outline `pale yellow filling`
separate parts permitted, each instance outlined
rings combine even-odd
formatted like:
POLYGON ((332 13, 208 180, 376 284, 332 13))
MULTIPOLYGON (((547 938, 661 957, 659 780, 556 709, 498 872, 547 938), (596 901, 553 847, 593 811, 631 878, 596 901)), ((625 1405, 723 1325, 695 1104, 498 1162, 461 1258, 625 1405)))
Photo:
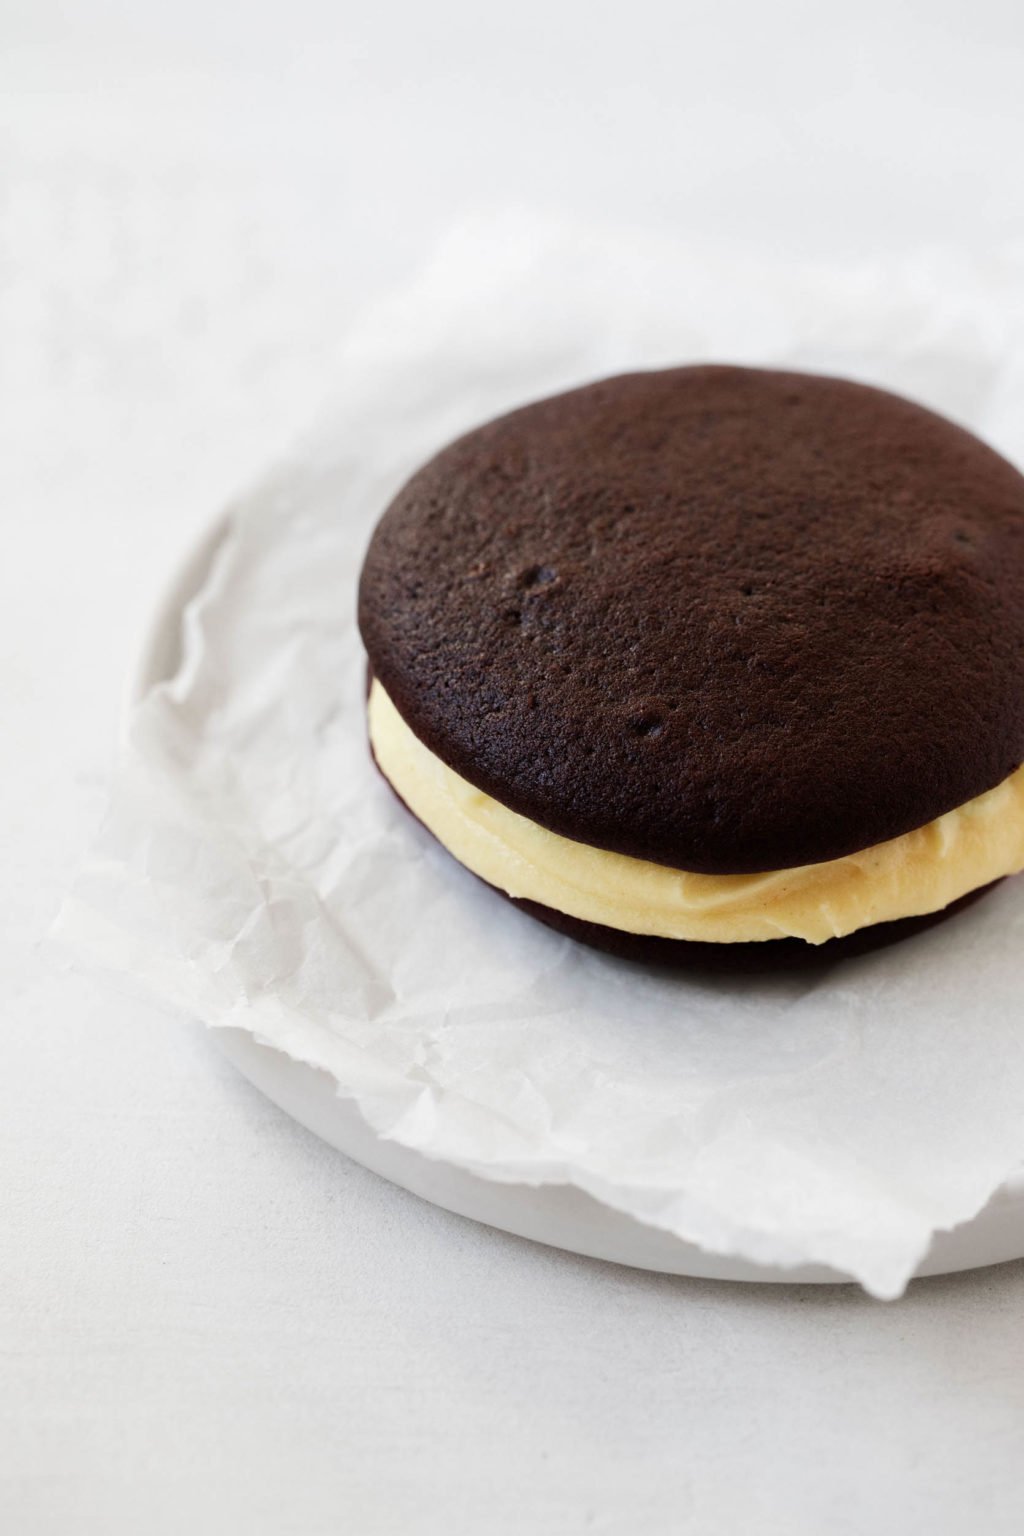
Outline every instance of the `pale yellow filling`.
POLYGON ((733 942, 797 936, 815 945, 871 924, 940 910, 955 899, 996 879, 1024 869, 1024 766, 990 791, 907 834, 840 859, 759 874, 713 875, 690 873, 600 849, 565 838, 516 813, 468 783, 423 745, 403 720, 383 688, 374 681, 368 704, 370 737, 380 769, 413 812, 456 859, 487 882, 512 896, 530 899, 562 913, 632 933, 717 942, 733 942))

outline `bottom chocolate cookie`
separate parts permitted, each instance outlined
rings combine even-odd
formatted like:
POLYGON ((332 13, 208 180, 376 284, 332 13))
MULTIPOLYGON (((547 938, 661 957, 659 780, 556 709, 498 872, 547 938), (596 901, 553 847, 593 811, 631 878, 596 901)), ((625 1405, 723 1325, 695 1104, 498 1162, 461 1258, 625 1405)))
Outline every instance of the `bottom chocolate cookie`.
POLYGON ((783 938, 760 942, 716 943, 674 939, 628 933, 566 915, 529 900, 506 897, 514 906, 556 931, 596 949, 630 961, 682 969, 749 975, 825 970, 837 962, 872 952, 924 931, 964 910, 1002 882, 996 881, 967 894, 940 911, 873 925, 816 946, 796 938, 783 938))

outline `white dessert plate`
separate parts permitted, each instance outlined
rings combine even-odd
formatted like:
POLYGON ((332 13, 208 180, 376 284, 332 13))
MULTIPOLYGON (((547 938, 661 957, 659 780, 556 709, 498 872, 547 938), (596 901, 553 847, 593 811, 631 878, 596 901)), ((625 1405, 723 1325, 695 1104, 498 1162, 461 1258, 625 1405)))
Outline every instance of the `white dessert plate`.
MULTIPOLYGON (((490 1226, 575 1253, 664 1273, 736 1281, 842 1283, 849 1277, 819 1265, 786 1270, 762 1266, 737 1257, 706 1252, 667 1233, 648 1227, 569 1186, 529 1186, 492 1182, 378 1137, 353 1103, 338 1096, 335 1083, 326 1073, 297 1062, 258 1042, 244 1030, 217 1029, 214 1040, 242 1074, 289 1115, 338 1150, 378 1174, 441 1207, 490 1226)), ((970 1221, 936 1236, 916 1275, 930 1276, 982 1267, 1024 1257, 1024 1168, 970 1221)), ((226 528, 222 520, 205 536, 171 581, 152 619, 126 702, 126 713, 152 686, 173 676, 179 661, 183 611, 202 585, 226 528)))

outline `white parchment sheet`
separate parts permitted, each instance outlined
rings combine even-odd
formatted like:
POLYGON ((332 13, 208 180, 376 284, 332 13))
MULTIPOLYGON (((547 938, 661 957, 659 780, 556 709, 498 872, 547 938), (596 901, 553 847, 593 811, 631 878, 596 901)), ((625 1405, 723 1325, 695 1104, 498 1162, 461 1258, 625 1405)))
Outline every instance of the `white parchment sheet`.
POLYGON ((849 1273, 880 1297, 899 1294, 935 1231, 968 1219, 1024 1158, 1024 879, 1008 883, 948 923, 888 950, 787 979, 674 976, 601 956, 543 929, 461 871, 399 807, 369 764, 363 721, 364 662, 354 624, 355 579, 372 524, 406 474, 454 433, 532 396, 624 368, 712 358, 836 371, 906 391, 975 428, 1018 462, 1024 461, 1024 252, 926 253, 862 268, 774 271, 754 262, 609 230, 579 229, 512 214, 460 226, 415 286, 366 319, 343 352, 339 394, 310 438, 232 510, 230 532, 204 590, 187 613, 182 670, 137 705, 107 821, 60 920, 64 939, 92 964, 132 977, 168 1004, 215 1025, 241 1026, 294 1057, 328 1070, 381 1135, 496 1180, 571 1183, 610 1205, 709 1248, 773 1263, 822 1262, 849 1273))

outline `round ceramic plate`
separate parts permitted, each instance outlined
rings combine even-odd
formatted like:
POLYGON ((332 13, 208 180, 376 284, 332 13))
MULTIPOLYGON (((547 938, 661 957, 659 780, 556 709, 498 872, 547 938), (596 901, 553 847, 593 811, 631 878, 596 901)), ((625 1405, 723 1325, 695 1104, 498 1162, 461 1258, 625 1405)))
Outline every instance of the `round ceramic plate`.
MULTIPOLYGON (((573 1252, 662 1272, 708 1278, 769 1282, 844 1282, 847 1277, 825 1267, 809 1266, 784 1271, 709 1252, 631 1219, 569 1186, 530 1186, 491 1182, 378 1137, 351 1102, 339 1097, 332 1078, 256 1042, 245 1030, 223 1029, 214 1032, 218 1044, 244 1076, 291 1116, 334 1147, 380 1175, 439 1206, 500 1229, 573 1252)), ((936 1236, 917 1273, 923 1276, 964 1270, 1024 1257, 1024 1170, 1004 1186, 972 1221, 936 1236)), ((154 685, 173 676, 179 661, 184 608, 201 587, 226 530, 222 521, 210 531, 176 575, 154 615, 130 689, 128 709, 154 685)))

